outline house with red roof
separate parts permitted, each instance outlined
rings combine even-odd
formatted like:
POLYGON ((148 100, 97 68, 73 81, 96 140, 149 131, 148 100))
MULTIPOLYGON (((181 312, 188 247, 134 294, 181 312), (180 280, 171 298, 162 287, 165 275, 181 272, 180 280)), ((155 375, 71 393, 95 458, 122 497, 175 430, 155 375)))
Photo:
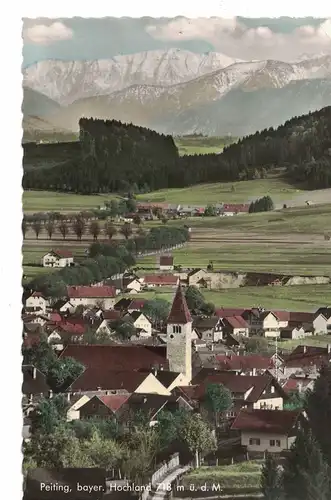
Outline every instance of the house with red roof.
POLYGON ((245 337, 249 337, 249 326, 248 324, 243 317, 239 315, 234 315, 236 316, 229 316, 225 318, 223 318, 222 322, 224 326, 224 333, 227 334, 245 337))
POLYGON ((113 308, 115 303, 116 293, 116 288, 109 286, 67 286, 67 293, 70 303, 74 305, 75 307, 80 306, 96 306, 101 307, 104 309, 108 309, 113 308))
POLYGON ((162 271, 172 271, 174 268, 174 257, 170 255, 161 255, 159 259, 159 270, 162 271))
POLYGON ((148 288, 163 287, 170 287, 174 288, 178 286, 179 281, 179 277, 171 274, 163 274, 159 275, 155 274, 149 274, 144 276, 143 281, 144 286, 148 288))
POLYGON ((243 308, 219 308, 215 310, 215 314, 220 318, 226 318, 232 316, 242 316, 245 311, 245 309, 243 308))
POLYGON ((74 258, 72 252, 64 248, 60 249, 52 250, 45 254, 42 258, 42 266, 45 267, 61 267, 61 268, 74 265, 74 258))
POLYGON ((279 411, 254 409, 252 410, 246 409, 242 409, 235 419, 230 430, 240 433, 241 445, 245 447, 247 451, 258 452, 262 452, 279 453, 290 449, 296 438, 297 432, 302 424, 303 418, 301 411, 295 411, 283 410, 279 411))
POLYGON ((253 355, 216 355, 216 361, 218 370, 232 372, 238 375, 260 375, 264 374, 268 370, 274 368, 274 362, 272 358, 264 356, 252 354, 253 355))
POLYGON ((250 334, 255 335, 262 335, 268 338, 275 338, 280 336, 280 329, 278 317, 271 311, 266 310, 263 308, 259 307, 257 308, 253 308, 245 311, 242 316, 245 319, 249 326, 250 334))
POLYGON ((137 299, 133 299, 128 306, 127 309, 128 312, 131 313, 135 311, 141 311, 145 305, 148 300, 145 298, 139 298, 137 299))
POLYGON ((115 419, 118 411, 127 401, 130 395, 126 394, 117 395, 116 393, 111 395, 95 395, 90 399, 86 402, 80 406, 79 410, 80 418, 85 419, 93 417, 105 418, 110 419, 115 419))
POLYGON ((284 364, 285 368, 301 370, 305 371, 309 373, 314 373, 318 371, 322 366, 326 366, 330 363, 331 359, 331 343, 326 347, 320 347, 301 345, 297 346, 288 356, 284 357, 284 364))

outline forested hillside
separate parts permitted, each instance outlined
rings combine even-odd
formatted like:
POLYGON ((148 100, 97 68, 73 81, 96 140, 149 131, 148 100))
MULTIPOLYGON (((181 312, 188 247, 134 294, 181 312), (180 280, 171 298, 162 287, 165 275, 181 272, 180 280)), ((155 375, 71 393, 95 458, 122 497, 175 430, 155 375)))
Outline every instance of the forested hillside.
POLYGON ((222 154, 194 155, 180 157, 172 136, 166 136, 145 128, 119 122, 114 120, 108 121, 89 119, 80 119, 80 148, 75 145, 77 157, 50 168, 26 171, 23 180, 23 188, 51 189, 87 193, 118 191, 131 188, 146 191, 164 188, 181 187, 207 182, 223 182, 257 178, 265 175, 268 170, 274 167, 284 167, 291 182, 305 182, 308 189, 331 187, 331 106, 318 111, 299 117, 295 117, 276 129, 271 128, 246 137, 225 148, 222 154))

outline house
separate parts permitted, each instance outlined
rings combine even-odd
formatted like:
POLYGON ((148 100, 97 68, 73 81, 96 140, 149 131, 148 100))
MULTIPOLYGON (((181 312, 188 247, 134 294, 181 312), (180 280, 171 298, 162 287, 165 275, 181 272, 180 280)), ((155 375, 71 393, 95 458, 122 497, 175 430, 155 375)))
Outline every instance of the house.
POLYGON ((219 308, 215 310, 215 314, 220 318, 224 318, 236 316, 242 316, 245 311, 245 309, 241 308, 219 308))
POLYGON ((314 334, 317 335, 323 334, 321 335, 331 334, 331 308, 327 307, 325 307, 317 310, 314 317, 313 322, 314 334))
POLYGON ((314 379, 303 377, 305 378, 293 376, 285 380, 282 384, 282 389, 288 394, 295 392, 302 393, 303 393, 308 390, 313 390, 315 382, 315 380, 314 379))
POLYGON ((133 311, 130 313, 128 313, 123 317, 132 320, 133 325, 136 329, 140 331, 140 336, 149 337, 152 335, 152 324, 148 317, 146 315, 139 311, 133 311))
POLYGON ((179 280, 178 276, 166 274, 159 275, 153 274, 149 275, 145 275, 143 279, 143 284, 148 288, 162 287, 162 286, 166 287, 170 287, 174 288, 178 286, 179 280))
POLYGON ((205 288, 209 286, 210 280, 210 273, 209 273, 203 269, 194 269, 188 273, 187 278, 187 282, 188 286, 194 286, 198 288, 205 288))
POLYGON ((64 249, 58 250, 52 250, 44 255, 42 258, 42 263, 43 267, 65 267, 74 265, 74 260, 72 252, 68 250, 64 249))
POLYGON ((174 260, 173 256, 169 255, 161 255, 159 261, 159 270, 162 271, 167 271, 171 270, 171 272, 174 268, 174 260))
POLYGON ((81 405, 79 411, 81 419, 87 419, 93 417, 112 419, 116 419, 116 414, 123 404, 129 399, 129 395, 118 395, 115 394, 111 395, 95 395, 88 400, 88 401, 81 405))
POLYGON ((80 408, 86 403, 90 400, 90 396, 78 394, 70 398, 70 405, 67 411, 67 421, 69 422, 73 420, 77 420, 80 419, 80 408))
POLYGON ((51 306, 53 307, 49 307, 49 310, 53 311, 57 311, 57 312, 70 314, 74 313, 76 308, 70 301, 66 299, 62 299, 57 301, 51 306))
POLYGON ((87 331, 89 326, 83 319, 70 317, 69 319, 64 319, 60 322, 56 322, 55 324, 50 323, 47 325, 48 337, 48 343, 54 345, 58 350, 62 348, 63 344, 67 343, 71 343, 82 342, 83 336, 87 331))
POLYGON ((130 304, 131 304, 132 300, 132 299, 127 298, 123 298, 121 299, 115 303, 114 308, 115 310, 120 311, 127 311, 130 304))
POLYGON ((320 347, 301 345, 297 346, 288 356, 284 357, 284 366, 288 369, 292 369, 303 370, 307 372, 316 372, 324 365, 328 365, 331 360, 331 343, 326 347, 320 347))
POLYGON ((106 334, 110 336, 114 333, 113 330, 112 325, 117 319, 110 320, 106 319, 103 319, 98 327, 95 332, 97 335, 100 334, 106 334))
POLYGON ((223 329, 222 321, 217 316, 209 317, 203 317, 199 316, 193 318, 193 322, 192 327, 197 332, 199 339, 206 341, 215 342, 222 340, 223 336, 223 329))
POLYGON ((249 335, 249 326, 248 324, 242 316, 238 315, 236 316, 229 316, 225 318, 223 318, 222 322, 224 326, 224 333, 237 336, 248 337, 249 335))
POLYGON ((245 447, 247 451, 279 453, 290 449, 295 440, 297 431, 301 424, 301 411, 288 411, 284 410, 280 411, 265 410, 253 409, 254 410, 242 409, 231 426, 231 431, 237 431, 240 433, 241 445, 245 447))
POLYGON ((111 279, 113 280, 107 280, 107 284, 108 286, 112 286, 116 289, 116 293, 117 295, 122 292, 136 294, 134 293, 139 293, 141 291, 142 285, 140 279, 136 277, 130 276, 122 276, 122 277, 111 279))
POLYGON ((250 376, 260 375, 264 374, 266 371, 274 367, 274 363, 271 357, 266 357, 259 355, 233 355, 217 355, 216 358, 217 366, 218 370, 225 371, 233 372, 239 375, 252 375, 250 376))
POLYGON ((165 395, 170 395, 170 391, 158 380, 152 372, 136 371, 132 370, 114 370, 110 367, 106 366, 101 368, 87 367, 84 372, 70 385, 67 391, 71 393, 87 394, 98 391, 110 392, 114 394, 131 393, 145 393, 165 395))
POLYGON ((139 299, 133 299, 130 303, 127 309, 128 312, 131 313, 135 311, 141 311, 145 305, 148 300, 143 298, 139 299))
POLYGON ((109 321, 114 321, 118 320, 123 316, 123 312, 121 310, 113 309, 109 309, 111 310, 107 310, 101 311, 101 319, 109 321))
POLYGON ((216 371, 204 379, 203 383, 197 386, 195 394, 200 401, 204 400, 207 386, 211 384, 221 384, 228 388, 231 392, 233 399, 233 406, 228 414, 229 418, 235 416, 242 408, 257 409, 264 409, 281 410, 283 407, 283 398, 285 394, 278 382, 273 377, 265 375, 249 376, 244 375, 238 376, 237 374, 228 372, 218 372, 216 371))
POLYGON ((280 337, 280 333, 279 322, 277 316, 272 312, 259 307, 260 308, 253 308, 244 312, 243 317, 249 325, 250 334, 255 335, 262 335, 268 338, 280 337))
POLYGON ((281 328, 281 338, 284 339, 298 339, 303 338, 307 336, 305 329, 302 325, 299 325, 296 323, 289 322, 287 327, 285 328, 281 328))
POLYGON ((188 382, 187 378, 184 374, 176 372, 165 370, 160 370, 156 368, 151 371, 151 372, 168 391, 172 392, 176 387, 183 386, 187 386, 188 382))
POLYGON ((42 293, 34 291, 26 300, 25 304, 25 308, 31 310, 31 311, 40 312, 40 313, 45 315, 48 304, 48 300, 44 297, 42 293))
POLYGON ((73 304, 75 307, 80 306, 98 306, 103 308, 108 309, 113 307, 115 303, 116 291, 114 287, 104 286, 68 286, 67 289, 67 294, 71 304, 73 304))

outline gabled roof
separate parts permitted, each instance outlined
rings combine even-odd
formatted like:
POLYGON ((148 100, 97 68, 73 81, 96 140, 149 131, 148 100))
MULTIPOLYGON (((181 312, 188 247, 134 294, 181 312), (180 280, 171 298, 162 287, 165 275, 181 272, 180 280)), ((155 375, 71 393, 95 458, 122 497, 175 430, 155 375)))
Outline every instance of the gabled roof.
POLYGON ((115 371, 132 371, 144 369, 151 369, 158 366, 168 367, 168 362, 166 356, 166 346, 152 346, 132 345, 128 344, 122 345, 79 345, 73 344, 66 347, 59 357, 72 357, 83 364, 84 366, 102 369, 111 369, 115 371))
POLYGON ((330 306, 326 306, 318 309, 315 313, 315 317, 316 317, 321 314, 327 319, 329 319, 331 316, 331 308, 330 306))
POLYGON ((127 409, 131 410, 134 413, 138 411, 142 411, 146 413, 153 419, 156 415, 166 404, 171 398, 170 396, 167 396, 155 394, 132 393, 126 402, 124 406, 120 409, 124 411, 127 409))
POLYGON ((203 331, 203 330, 207 330, 212 329, 217 325, 220 320, 219 317, 215 316, 209 317, 203 317, 197 316, 193 318, 193 328, 196 328, 203 331))
POLYGON ((130 304, 129 303, 128 309, 133 310, 139 311, 143 308, 147 301, 147 299, 143 298, 139 299, 133 299, 130 304))
POLYGON ((119 310, 125 310, 128 308, 132 301, 132 299, 127 298, 123 298, 116 302, 115 306, 114 304, 114 309, 119 310))
POLYGON ((71 298, 112 298, 116 296, 116 291, 114 287, 100 286, 68 286, 67 289, 68 297, 71 298))
POLYGON ((72 252, 66 249, 62 248, 62 249, 51 250, 44 255, 45 256, 49 254, 53 254, 59 257, 60 258, 72 258, 73 256, 72 252))
POLYGON ((302 368, 307 368, 315 366, 319 368, 324 365, 328 365, 331 358, 331 352, 328 352, 328 347, 319 347, 311 346, 299 345, 285 358, 284 363, 287 368, 291 368, 295 367, 302 368))
POLYGON ((122 314, 123 313, 119 310, 114 309, 112 310, 106 310, 102 312, 102 317, 106 320, 116 320, 121 318, 122 314))
POLYGON ((274 380, 271 376, 264 375, 256 376, 237 375, 230 372, 218 372, 218 373, 208 376, 195 392, 198 399, 203 399, 206 389, 209 384, 221 384, 228 388, 233 394, 241 395, 243 396, 247 391, 252 390, 245 401, 253 403, 257 402, 260 398, 264 391, 268 389, 274 380))
POLYGON ((231 327, 235 329, 244 328, 248 328, 248 324, 247 323, 242 316, 231 316, 224 318, 224 321, 226 325, 228 323, 230 326, 231 327))
POLYGON ((257 370, 272 368, 274 364, 270 357, 266 357, 258 355, 233 355, 229 356, 225 355, 217 355, 216 358, 220 370, 242 370, 259 369, 257 370))
POLYGON ((312 323, 314 319, 314 313, 306 312, 290 312, 290 314, 289 321, 293 322, 302 323, 312 323))
POLYGON ((144 315, 149 322, 149 319, 143 312, 134 310, 130 313, 129 314, 135 322, 140 316, 144 315))
POLYGON ((288 393, 296 391, 298 391, 300 387, 305 388, 311 384, 315 384, 313 380, 308 378, 299 378, 293 377, 288 379, 287 379, 283 385, 282 386, 283 390, 288 393))
POLYGON ((159 264, 163 266, 172 266, 174 261, 174 260, 173 256, 171 256, 161 255, 159 260, 159 264))
POLYGON ((178 276, 166 274, 157 275, 155 274, 144 275, 144 283, 148 284, 165 285, 175 285, 177 284, 179 279, 178 276))
POLYGON ((241 308, 220 308, 215 310, 215 314, 220 318, 224 318, 236 316, 240 316, 244 313, 245 309, 241 308))
POLYGON ((104 367, 89 367, 76 379, 70 387, 72 392, 81 391, 110 390, 125 390, 130 393, 134 392, 144 381, 150 373, 148 373, 133 371, 115 371, 110 368, 104 367))
POLYGON ((189 311, 184 293, 180 283, 177 288, 170 312, 168 317, 167 322, 171 324, 186 324, 192 322, 191 315, 189 311))
POLYGON ((286 311, 273 311, 273 312, 276 316, 279 321, 283 321, 285 322, 290 320, 290 312, 286 311))
POLYGON ((242 409, 232 424, 231 430, 248 431, 252 431, 279 434, 289 434, 296 424, 301 413, 300 411, 258 410, 250 410, 242 409))
POLYGON ((44 296, 41 292, 35 291, 30 295, 29 299, 30 298, 32 297, 37 298, 42 298, 46 300, 44 296))

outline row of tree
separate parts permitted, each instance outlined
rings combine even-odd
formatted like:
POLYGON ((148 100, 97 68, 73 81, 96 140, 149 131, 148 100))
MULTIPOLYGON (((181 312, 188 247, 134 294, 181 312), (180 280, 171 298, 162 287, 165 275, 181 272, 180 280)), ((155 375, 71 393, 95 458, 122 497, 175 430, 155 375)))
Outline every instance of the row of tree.
POLYGON ((274 204, 270 196, 268 195, 251 202, 249 208, 249 213, 261 212, 270 211, 274 210, 274 204))

